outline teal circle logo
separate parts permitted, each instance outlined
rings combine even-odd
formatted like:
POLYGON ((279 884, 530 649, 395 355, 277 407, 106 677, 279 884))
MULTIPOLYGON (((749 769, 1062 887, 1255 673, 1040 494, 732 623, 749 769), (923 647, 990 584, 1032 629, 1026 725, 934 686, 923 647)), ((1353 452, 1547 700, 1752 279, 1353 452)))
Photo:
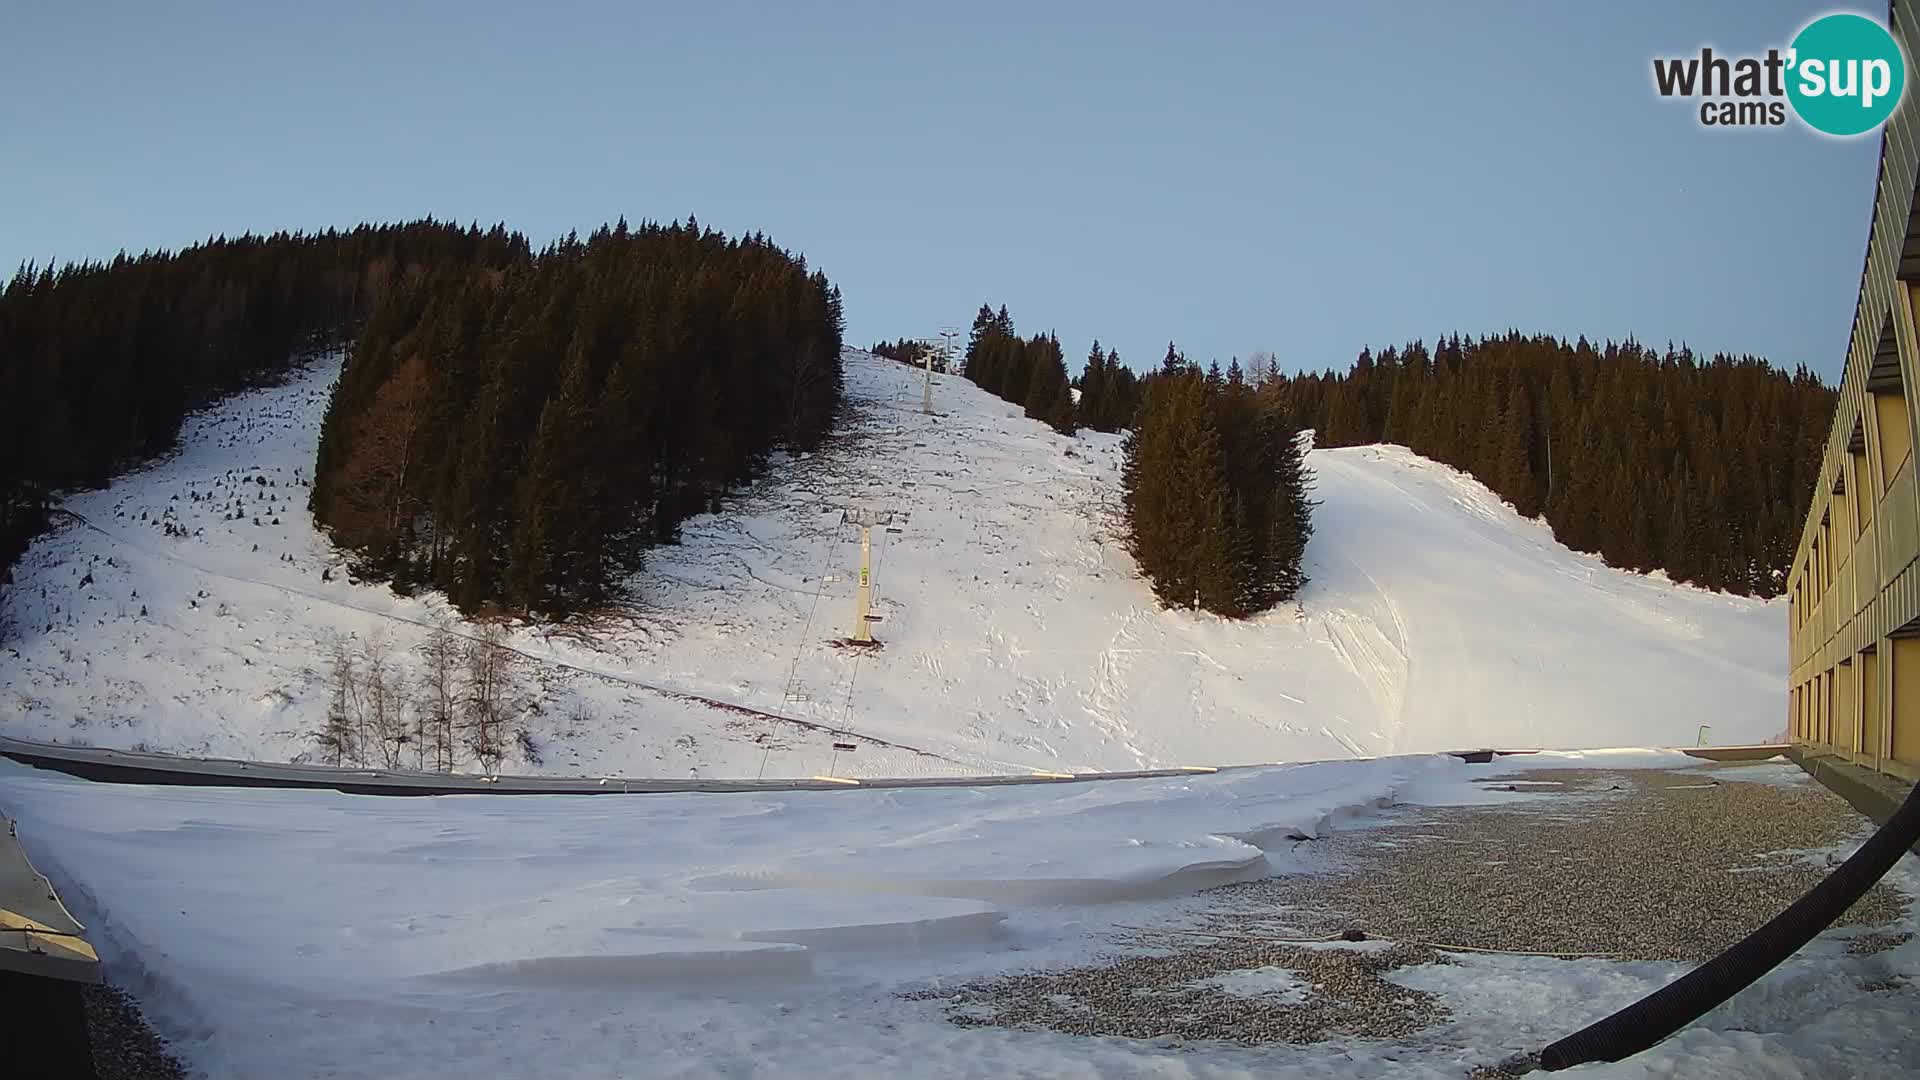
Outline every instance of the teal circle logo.
POLYGON ((1794 39, 1789 49, 1787 95, 1796 113, 1811 127, 1828 135, 1847 137, 1872 131, 1885 122, 1902 98, 1905 80, 1905 59, 1897 42, 1882 25, 1862 15, 1837 12, 1812 21, 1794 39))

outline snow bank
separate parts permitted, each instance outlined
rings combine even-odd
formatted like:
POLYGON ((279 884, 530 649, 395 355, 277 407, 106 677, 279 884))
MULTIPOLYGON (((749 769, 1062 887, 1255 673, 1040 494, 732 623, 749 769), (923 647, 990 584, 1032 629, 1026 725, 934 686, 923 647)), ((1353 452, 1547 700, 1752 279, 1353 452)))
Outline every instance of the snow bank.
MULTIPOLYGON (((1388 800, 1403 784, 1468 768, 1439 756, 1254 769, 1200 776, 1051 787, 897 789, 726 795, 375 798, 316 791, 103 786, 0 762, 0 808, 20 819, 20 835, 38 864, 70 891, 120 976, 140 969, 170 1031, 191 1033, 190 1058, 228 1063, 241 1074, 282 1051, 278 1036, 324 1000, 452 1012, 502 1003, 521 991, 589 988, 684 992, 689 985, 809 978, 823 955, 924 958, 995 943, 1009 911, 1039 905, 1089 905, 1158 898, 1271 873, 1261 839, 1308 836, 1334 816, 1388 800)), ((319 1063, 274 1058, 282 1075, 311 1075, 319 1063)))

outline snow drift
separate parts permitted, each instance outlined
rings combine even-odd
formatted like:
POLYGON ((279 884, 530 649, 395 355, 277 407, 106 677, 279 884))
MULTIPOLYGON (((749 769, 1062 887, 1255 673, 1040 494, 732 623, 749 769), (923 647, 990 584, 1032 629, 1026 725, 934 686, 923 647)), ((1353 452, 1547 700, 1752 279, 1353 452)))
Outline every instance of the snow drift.
POLYGON ((0 810, 16 817, 34 857, 81 904, 124 978, 150 963, 149 993, 177 1029, 208 1032, 192 1054, 208 1069, 248 1074, 319 1001, 344 1010, 433 1009, 453 1016, 525 989, 687 990, 693 984, 811 976, 817 957, 863 952, 924 958, 997 940, 1009 909, 1153 900, 1269 875, 1299 837, 1312 835, 1334 816, 1365 811, 1415 780, 1458 780, 1469 769, 1454 758, 1433 756, 1271 767, 1176 778, 1050 786, 602 797, 496 796, 385 799, 328 792, 98 785, 0 760, 0 810))

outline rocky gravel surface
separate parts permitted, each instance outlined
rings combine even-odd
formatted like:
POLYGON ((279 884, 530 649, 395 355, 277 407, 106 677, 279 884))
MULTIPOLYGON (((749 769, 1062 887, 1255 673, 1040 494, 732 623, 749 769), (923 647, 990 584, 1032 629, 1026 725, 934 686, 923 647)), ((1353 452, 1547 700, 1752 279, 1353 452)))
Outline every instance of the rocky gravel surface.
POLYGON ((1432 995, 1394 985, 1379 976, 1407 965, 1452 962, 1432 949, 1384 943, 1385 948, 1347 948, 1292 945, 1225 938, 1161 955, 1121 957, 1111 964, 996 979, 962 988, 908 994, 911 999, 946 1001, 955 1024, 1043 1028, 1070 1034, 1164 1040, 1313 1043, 1338 1035, 1383 1038, 1403 1037, 1446 1018, 1446 1011, 1432 995), (1222 974, 1284 968, 1312 989, 1298 994, 1290 987, 1273 994, 1224 989, 1217 983, 1222 974))
MULTIPOLYGON (((1757 783, 1738 779, 1740 767, 1704 771, 1548 770, 1491 780, 1487 787, 1531 796, 1495 805, 1448 808, 1404 807, 1378 826, 1350 829, 1313 843, 1313 862, 1326 868, 1211 890, 1200 915, 1179 925, 1131 931, 1104 962, 1073 970, 1024 974, 910 995, 945 1003, 952 1022, 1150 1039, 1310 1043, 1336 1037, 1404 1039, 1449 1018, 1444 1002, 1381 977, 1399 966, 1448 962, 1448 951, 1490 950, 1671 961, 1702 961, 1743 937, 1813 887, 1842 856, 1825 850, 1863 840, 1872 826, 1835 795, 1770 765, 1757 783), (1271 968, 1296 973, 1299 992, 1261 996, 1222 989, 1220 975, 1271 968), (1369 939, 1362 945, 1316 943, 1343 935, 1369 939)), ((1899 937, 1858 931, 1899 919, 1905 903, 1896 891, 1877 885, 1831 929, 1861 952, 1894 947, 1899 937)))
MULTIPOLYGON (((1538 796, 1505 805, 1452 808, 1411 808, 1392 826, 1337 834, 1326 844, 1345 867, 1321 876, 1275 878, 1220 890, 1223 900, 1256 921, 1292 931, 1356 928, 1393 940, 1500 950, 1608 955, 1622 959, 1705 960, 1748 934, 1815 885, 1842 856, 1805 854, 1866 837, 1872 826, 1842 800, 1810 781, 1787 784, 1704 778, 1684 771, 1548 771, 1527 775, 1516 788, 1538 796)), ((1836 924, 1840 928, 1889 924, 1904 911, 1900 895, 1882 884, 1872 890, 1836 924)))
POLYGON ((149 1027, 133 999, 112 984, 85 988, 83 1001, 98 1080, 181 1080, 186 1075, 180 1064, 169 1052, 165 1042, 149 1027))

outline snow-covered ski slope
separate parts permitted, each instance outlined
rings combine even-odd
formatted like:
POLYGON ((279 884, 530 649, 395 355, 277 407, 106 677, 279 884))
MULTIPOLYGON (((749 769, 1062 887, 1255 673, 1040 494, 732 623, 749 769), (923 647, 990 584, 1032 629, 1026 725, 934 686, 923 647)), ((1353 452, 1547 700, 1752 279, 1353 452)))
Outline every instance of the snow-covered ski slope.
MULTIPOLYGON (((1780 731, 1786 608, 1617 571, 1558 545, 1545 525, 1521 519, 1476 481, 1395 446, 1318 450, 1310 455, 1319 505, 1301 600, 1247 622, 1158 609, 1120 541, 1120 438, 1087 432, 1068 440, 960 379, 935 376, 936 417, 920 414, 920 372, 853 350, 847 354, 848 414, 827 447, 775 466, 724 515, 688 522, 681 545, 655 550, 626 611, 565 629, 517 626, 511 641, 525 654, 536 762, 509 761, 509 770, 637 775, 868 775, 1101 769, 1322 759, 1473 747, 1692 745, 1703 723, 1713 743, 1764 741, 1780 731), (853 506, 906 511, 897 531, 873 531, 878 650, 839 646, 852 624, 859 544, 841 512, 853 506)), ((327 702, 325 646, 335 634, 386 635, 404 659, 447 605, 348 581, 342 562, 304 512, 317 429, 338 361, 321 361, 281 386, 240 396, 187 422, 179 454, 63 504, 83 520, 40 540, 15 571, 16 642, 0 656, 0 731, 22 737, 281 760, 307 755, 327 702)))

